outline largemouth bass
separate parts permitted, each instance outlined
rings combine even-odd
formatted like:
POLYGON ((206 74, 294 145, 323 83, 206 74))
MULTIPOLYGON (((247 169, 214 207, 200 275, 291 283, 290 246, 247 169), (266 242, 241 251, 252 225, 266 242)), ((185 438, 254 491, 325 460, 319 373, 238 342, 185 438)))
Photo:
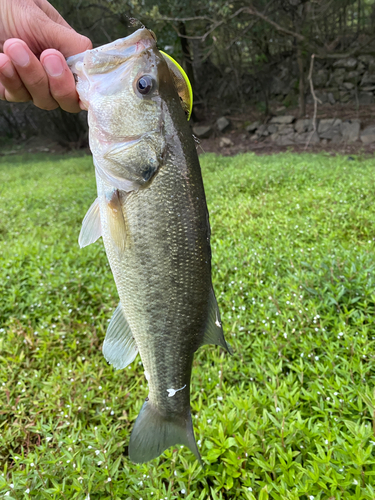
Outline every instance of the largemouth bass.
POLYGON ((108 328, 103 346, 103 355, 117 369, 126 367, 140 353, 149 387, 149 394, 137 418, 130 438, 129 455, 133 462, 142 463, 157 457, 168 447, 178 444, 186 445, 201 462, 195 441, 190 410, 190 382, 194 352, 203 344, 215 344, 227 349, 211 278, 210 226, 200 167, 195 145, 185 114, 187 107, 183 78, 171 60, 158 51, 153 33, 143 28, 128 37, 69 58, 68 63, 76 78, 78 95, 88 111, 90 145, 95 167, 98 197, 84 218, 79 241, 82 247, 102 236, 120 299, 108 328))

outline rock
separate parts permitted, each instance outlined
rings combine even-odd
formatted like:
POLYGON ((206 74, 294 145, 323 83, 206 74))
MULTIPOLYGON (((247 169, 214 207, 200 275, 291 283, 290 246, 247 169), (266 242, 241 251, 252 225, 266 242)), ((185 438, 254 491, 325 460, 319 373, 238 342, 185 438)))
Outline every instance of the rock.
POLYGON ((277 139, 276 138, 276 143, 281 146, 295 145, 294 139, 295 133, 293 132, 287 135, 279 135, 277 139))
POLYGON ((357 59, 352 58, 349 58, 345 59, 339 59, 332 65, 335 67, 340 68, 353 69, 356 67, 358 63, 357 59))
POLYGON ((358 99, 359 106, 360 105, 366 105, 373 104, 374 102, 374 96, 372 93, 368 92, 359 92, 358 99))
POLYGON ((268 136, 269 134, 267 127, 267 125, 263 124, 261 125, 260 125, 256 132, 258 136, 268 136))
POLYGON ((313 76, 313 82, 315 87, 325 87, 328 81, 329 75, 327 70, 323 69, 319 69, 313 76))
POLYGON ((281 125, 278 127, 278 131, 279 135, 289 135, 294 133, 294 129, 293 125, 289 124, 291 125, 281 125))
POLYGON ((325 92, 321 92, 317 91, 315 93, 316 96, 321 102, 323 104, 327 102, 328 102, 328 96, 325 92))
POLYGON ((194 135, 198 138, 208 138, 212 133, 213 132, 213 128, 209 125, 204 126, 202 125, 197 125, 193 127, 193 131, 194 135))
POLYGON ((277 132, 278 130, 278 126, 274 124, 269 124, 267 127, 267 129, 269 133, 269 134, 273 134, 277 132))
POLYGON ((332 105, 334 105, 336 102, 336 100, 333 93, 331 92, 330 91, 327 95, 328 99, 328 102, 332 105))
POLYGON ((271 94, 280 95, 286 95, 289 93, 290 87, 290 82, 283 82, 280 78, 276 77, 273 77, 272 80, 270 87, 270 92, 271 94))
POLYGON ((219 145, 220 148, 225 148, 229 147, 234 146, 234 144, 232 140, 226 137, 222 137, 220 140, 219 145))
POLYGON ((358 71, 352 71, 348 73, 347 73, 345 77, 345 81, 348 82, 353 83, 351 84, 357 85, 360 80, 360 72, 358 71))
POLYGON ((356 86, 352 83, 348 82, 344 82, 343 85, 343 87, 347 90, 351 90, 356 86))
POLYGON ((352 94, 350 92, 344 91, 340 91, 339 96, 340 94, 340 102, 342 103, 346 103, 350 101, 352 97, 352 94))
POLYGON ((279 135, 278 133, 274 133, 270 135, 270 140, 273 142, 277 142, 279 135))
POLYGON ((363 76, 360 85, 362 87, 375 84, 375 74, 371 74, 368 72, 366 72, 363 76))
POLYGON ((294 126, 295 130, 298 134, 301 134, 312 130, 313 128, 313 120, 311 119, 299 119, 295 122, 294 126))
POLYGON ((369 65, 370 64, 373 62, 374 62, 374 57, 370 55, 360 55, 358 58, 358 60, 365 64, 369 65))
POLYGON ((310 144, 308 145, 317 144, 321 141, 317 132, 312 133, 312 131, 308 131, 310 132, 299 133, 301 134, 296 134, 294 137, 295 142, 298 144, 305 144, 305 146, 308 142, 310 144))
POLYGON ((261 123, 260 121, 256 121, 254 122, 253 122, 247 126, 245 128, 246 131, 250 133, 255 131, 256 130, 257 130, 261 123))
POLYGON ((375 126, 369 126, 363 130, 360 136, 360 138, 363 144, 366 145, 370 144, 375 142, 375 126))
POLYGON ((223 117, 218 118, 216 122, 216 127, 218 130, 218 131, 222 133, 223 132, 229 128, 231 124, 230 119, 229 121, 226 117, 222 116, 223 117))
POLYGON ((277 116, 273 117, 270 121, 271 124, 289 124, 293 122, 295 118, 293 116, 289 115, 285 115, 281 116, 277 116))
POLYGON ((341 134, 339 133, 335 134, 334 134, 331 139, 331 143, 336 144, 337 144, 341 143, 343 139, 341 134))
POLYGON ((361 62, 359 62, 356 69, 357 69, 358 72, 362 74, 365 70, 365 65, 361 62))
POLYGON ((342 85, 346 72, 344 68, 337 68, 332 74, 330 80, 330 84, 332 81, 337 85, 342 85))
POLYGON ((257 141, 259 138, 260 137, 256 134, 254 134, 250 136, 250 141, 257 141))
POLYGON ((340 134, 340 129, 342 121, 341 119, 321 119, 319 123, 318 129, 318 133, 321 139, 332 139, 335 135, 340 134))
POLYGON ((295 131, 299 134, 303 134, 305 132, 310 132, 314 128, 314 124, 312 119, 308 118, 299 118, 301 119, 297 120, 294 126, 295 131))
POLYGON ((360 121, 358 120, 348 120, 341 123, 340 130, 344 141, 349 143, 357 141, 359 137, 360 127, 360 121))

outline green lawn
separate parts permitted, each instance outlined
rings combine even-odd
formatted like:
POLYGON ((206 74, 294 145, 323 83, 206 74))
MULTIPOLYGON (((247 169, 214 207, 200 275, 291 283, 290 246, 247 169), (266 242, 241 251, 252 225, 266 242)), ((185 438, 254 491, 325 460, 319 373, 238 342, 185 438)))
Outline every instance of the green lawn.
POLYGON ((119 300, 101 241, 81 250, 77 242, 81 221, 96 195, 91 158, 35 156, 0 159, 0 497, 19 499, 146 499, 289 499, 375 499, 375 305, 375 159, 289 154, 260 157, 250 154, 229 158, 207 155, 201 157, 212 228, 213 278, 227 338, 236 352, 231 358, 213 346, 200 348, 195 358, 192 380, 192 412, 196 436, 206 468, 202 470, 188 449, 169 449, 160 458, 139 467, 129 461, 125 454, 131 428, 148 391, 139 358, 124 371, 114 371, 100 354, 106 326, 119 300))

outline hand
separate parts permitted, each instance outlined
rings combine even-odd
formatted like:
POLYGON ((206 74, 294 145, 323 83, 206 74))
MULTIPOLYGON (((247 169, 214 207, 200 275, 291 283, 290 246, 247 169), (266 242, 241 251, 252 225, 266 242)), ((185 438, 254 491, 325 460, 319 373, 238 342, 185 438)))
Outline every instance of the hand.
POLYGON ((74 78, 66 63, 65 58, 92 48, 91 41, 73 30, 53 7, 45 0, 0 0, 0 50, 4 51, 0 55, 0 99, 12 102, 25 102, 31 100, 40 108, 50 110, 59 107, 70 112, 80 112, 79 98, 76 92, 74 78))

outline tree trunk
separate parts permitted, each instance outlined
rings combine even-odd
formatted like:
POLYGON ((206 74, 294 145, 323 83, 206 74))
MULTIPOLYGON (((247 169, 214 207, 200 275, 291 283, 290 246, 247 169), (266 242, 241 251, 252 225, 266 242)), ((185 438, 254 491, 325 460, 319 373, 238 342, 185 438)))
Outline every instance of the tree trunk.
POLYGON ((184 36, 180 37, 180 41, 184 60, 184 68, 193 88, 194 86, 194 75, 192 59, 189 44, 188 39, 183 37, 187 35, 185 23, 181 22, 178 25, 179 33, 184 36))
POLYGON ((305 116, 306 114, 305 87, 304 63, 302 52, 301 42, 297 42, 297 59, 299 71, 299 117, 301 118, 305 116))

